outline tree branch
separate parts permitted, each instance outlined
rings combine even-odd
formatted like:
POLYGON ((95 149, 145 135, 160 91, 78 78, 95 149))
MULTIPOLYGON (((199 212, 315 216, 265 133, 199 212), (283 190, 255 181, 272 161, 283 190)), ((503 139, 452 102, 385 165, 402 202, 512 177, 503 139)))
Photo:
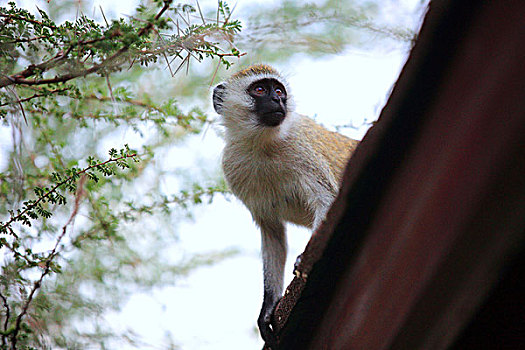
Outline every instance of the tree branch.
POLYGON ((83 194, 83 186, 86 180, 86 176, 83 176, 80 180, 75 199, 75 204, 69 219, 62 228, 62 233, 57 238, 54 247, 47 257, 46 260, 43 272, 41 274, 39 279, 34 283, 30 293, 23 306, 21 313, 17 316, 13 330, 11 334, 12 344, 12 349, 16 349, 17 337, 20 330, 22 320, 27 312, 36 292, 41 286, 44 278, 51 270, 51 264, 53 260, 58 254, 58 249, 59 245, 66 233, 68 227, 77 215, 80 204, 80 200, 83 194))
MULTIPOLYGON (((10 308, 6 297, 0 292, 0 298, 2 299, 4 310, 5 308, 5 319, 3 327, 4 332, 3 333, 6 333, 8 328, 10 315, 10 308)), ((2 347, 6 347, 6 335, 2 334, 2 347)))
POLYGON ((45 36, 39 36, 37 37, 30 38, 24 39, 18 39, 10 41, 6 41, 2 43, 4 44, 10 44, 23 43, 27 43, 33 41, 39 40, 45 38, 45 36))
POLYGON ((67 91, 70 90, 66 88, 64 89, 57 89, 48 91, 48 93, 36 93, 29 97, 21 99, 17 99, 16 101, 0 104, 0 108, 1 107, 12 104, 18 104, 24 102, 26 102, 35 98, 46 96, 48 96, 54 93, 58 93, 67 91))
POLYGON ((37 290, 41 287, 44 278, 51 270, 51 264, 53 260, 58 254, 58 248, 60 243, 67 232, 67 228, 78 212, 79 204, 83 190, 82 188, 86 178, 84 177, 79 180, 81 184, 78 189, 73 211, 65 225, 62 228, 62 233, 57 238, 54 247, 46 259, 45 265, 39 279, 34 284, 22 308, 22 310, 15 320, 15 324, 11 336, 11 348, 16 350, 17 337, 20 330, 22 319, 26 314, 37 290))
MULTIPOLYGON (((49 60, 37 65, 31 65, 23 71, 14 74, 10 76, 6 76, 0 77, 0 88, 15 84, 26 85, 38 85, 64 82, 91 74, 100 70, 108 66, 123 54, 129 50, 131 44, 128 44, 120 49, 108 58, 102 62, 97 64, 93 64, 90 68, 46 79, 26 79, 39 71, 45 71, 55 66, 67 57, 75 45, 70 46, 65 52, 59 52, 56 56, 49 60)), ((172 1, 173 0, 165 0, 162 8, 153 19, 158 20, 169 7, 172 1)), ((153 27, 153 22, 149 22, 138 31, 138 36, 142 36, 150 31, 153 27)))
POLYGON ((6 14, 0 13, 0 17, 3 17, 8 19, 13 19, 27 22, 38 25, 47 27, 51 29, 56 29, 57 27, 52 25, 41 22, 40 21, 21 16, 10 14, 6 14))
POLYGON ((99 163, 89 166, 70 176, 62 181, 58 182, 54 187, 41 196, 34 202, 29 205, 22 211, 17 215, 10 218, 7 222, 3 223, 0 227, 0 232, 4 232, 8 233, 8 229, 12 223, 17 221, 24 216, 31 210, 35 208, 41 202, 45 199, 49 198, 52 193, 56 192, 58 188, 64 185, 72 180, 74 176, 85 174, 90 170, 103 166, 109 163, 116 162, 123 159, 132 158, 137 156, 136 152, 132 154, 127 154, 117 158, 111 158, 103 162, 99 163))

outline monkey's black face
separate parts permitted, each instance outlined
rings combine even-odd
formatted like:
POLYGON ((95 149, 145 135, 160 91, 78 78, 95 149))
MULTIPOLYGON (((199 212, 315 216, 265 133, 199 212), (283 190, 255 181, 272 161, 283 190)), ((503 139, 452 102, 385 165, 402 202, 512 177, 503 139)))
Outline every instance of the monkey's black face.
POLYGON ((273 127, 280 125, 283 121, 286 115, 287 109, 286 105, 287 97, 286 91, 283 85, 276 80, 265 78, 252 83, 248 88, 247 92, 254 100, 254 110, 258 117, 261 124, 266 126, 273 127))

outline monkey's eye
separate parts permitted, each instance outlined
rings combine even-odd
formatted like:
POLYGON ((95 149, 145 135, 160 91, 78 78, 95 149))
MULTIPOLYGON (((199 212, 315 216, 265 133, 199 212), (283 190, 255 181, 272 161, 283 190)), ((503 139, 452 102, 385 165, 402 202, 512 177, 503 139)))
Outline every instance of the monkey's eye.
POLYGON ((252 91, 253 91, 254 94, 261 96, 265 94, 266 93, 266 89, 262 86, 255 86, 252 91))
POLYGON ((283 97, 285 94, 283 90, 279 88, 277 88, 276 87, 275 92, 279 97, 283 97))

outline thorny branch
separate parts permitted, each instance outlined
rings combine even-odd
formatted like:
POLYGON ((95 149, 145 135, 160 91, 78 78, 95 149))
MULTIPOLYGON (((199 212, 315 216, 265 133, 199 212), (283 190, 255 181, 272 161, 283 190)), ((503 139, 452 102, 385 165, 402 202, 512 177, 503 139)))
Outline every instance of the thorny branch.
POLYGON ((4 44, 12 44, 21 43, 25 43, 33 41, 40 40, 46 37, 44 36, 39 36, 37 37, 30 38, 24 39, 18 39, 10 41, 5 41, 4 44))
POLYGON ((247 53, 248 52, 238 53, 240 54, 234 53, 218 53, 210 50, 206 50, 194 48, 193 51, 202 53, 207 54, 213 54, 219 57, 219 58, 230 57, 241 57, 246 55, 247 53))
MULTIPOLYGON (((130 44, 124 46, 105 60, 100 63, 93 64, 90 68, 46 79, 26 79, 39 71, 43 72, 58 65, 67 58, 71 50, 77 45, 71 45, 68 49, 63 52, 59 52, 56 56, 49 60, 36 65, 30 65, 24 70, 9 76, 4 76, 0 77, 0 88, 15 84, 32 85, 38 85, 65 82, 76 78, 85 76, 107 67, 114 62, 123 54, 129 50, 130 44)), ((172 0, 165 0, 164 5, 153 19, 158 20, 170 6, 172 0)), ((142 36, 150 31, 153 27, 153 22, 149 22, 138 31, 138 36, 142 36)))
POLYGON ((35 98, 46 96, 48 96, 52 94, 57 93, 69 91, 69 89, 68 88, 64 88, 62 89, 57 89, 51 90, 46 93, 36 93, 31 96, 25 98, 19 99, 15 100, 17 101, 8 102, 1 104, 0 103, 0 107, 6 106, 12 104, 19 104, 23 102, 26 102, 35 98))
POLYGON ((6 14, 0 13, 0 17, 7 18, 8 20, 13 19, 31 23, 34 24, 42 26, 45 26, 51 29, 56 29, 56 27, 43 22, 25 17, 12 14, 6 14))
POLYGON ((54 258, 58 253, 57 249, 60 242, 66 233, 67 223, 62 229, 62 233, 57 239, 55 246, 51 252, 46 259, 45 267, 38 280, 34 282, 33 286, 22 308, 22 311, 18 315, 15 321, 15 325, 11 334, 12 349, 16 349, 17 337, 21 324, 23 318, 27 312, 35 293, 39 289, 44 278, 51 270, 51 263, 54 258))
POLYGON ((31 210, 33 209, 41 202, 45 199, 49 198, 50 195, 57 191, 58 188, 62 186, 71 181, 74 177, 85 174, 89 171, 95 168, 98 168, 112 162, 117 162, 120 160, 130 158, 135 158, 137 155, 137 153, 123 155, 117 158, 111 158, 103 162, 91 165, 68 177, 62 181, 58 182, 55 186, 41 196, 34 202, 29 205, 22 211, 15 216, 13 216, 7 221, 0 226, 0 232, 6 232, 13 233, 9 229, 11 224, 16 221, 17 221, 31 210))
POLYGON ((4 310, 5 308, 5 318, 3 327, 4 333, 3 335, 2 333, 2 346, 5 347, 6 345, 6 334, 8 327, 10 315, 10 308, 6 297, 0 292, 0 298, 2 299, 4 310))
POLYGON ((38 280, 34 282, 33 286, 22 308, 22 310, 17 316, 13 330, 11 334, 12 349, 16 349, 16 345, 18 338, 18 333, 20 330, 22 319, 26 314, 36 292, 41 286, 44 278, 51 270, 51 264, 53 260, 58 254, 58 248, 63 238, 66 234, 68 225, 74 220, 78 210, 83 191, 83 185, 86 180, 86 176, 84 176, 80 179, 76 194, 75 205, 73 211, 65 225, 62 228, 62 233, 57 238, 54 247, 45 260, 45 265, 41 274, 38 280))
POLYGON ((162 113, 162 109, 158 107, 151 104, 148 104, 144 102, 139 100, 129 99, 120 99, 116 101, 115 100, 114 98, 103 96, 96 96, 95 94, 91 94, 87 96, 84 97, 87 99, 94 100, 102 102, 123 102, 128 103, 135 106, 141 107, 147 109, 151 109, 162 113))

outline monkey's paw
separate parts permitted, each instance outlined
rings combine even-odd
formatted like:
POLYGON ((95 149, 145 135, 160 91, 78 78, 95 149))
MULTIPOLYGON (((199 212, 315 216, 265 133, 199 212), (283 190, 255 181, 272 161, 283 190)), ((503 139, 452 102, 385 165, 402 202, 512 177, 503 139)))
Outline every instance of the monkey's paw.
POLYGON ((303 254, 298 255, 294 264, 293 273, 294 275, 300 277, 299 265, 300 265, 302 258, 303 254))
POLYGON ((273 328, 272 322, 272 318, 273 312, 277 304, 278 300, 270 305, 264 305, 259 316, 258 321, 258 325, 261 336, 265 342, 265 349, 272 350, 277 350, 277 337, 273 328))

